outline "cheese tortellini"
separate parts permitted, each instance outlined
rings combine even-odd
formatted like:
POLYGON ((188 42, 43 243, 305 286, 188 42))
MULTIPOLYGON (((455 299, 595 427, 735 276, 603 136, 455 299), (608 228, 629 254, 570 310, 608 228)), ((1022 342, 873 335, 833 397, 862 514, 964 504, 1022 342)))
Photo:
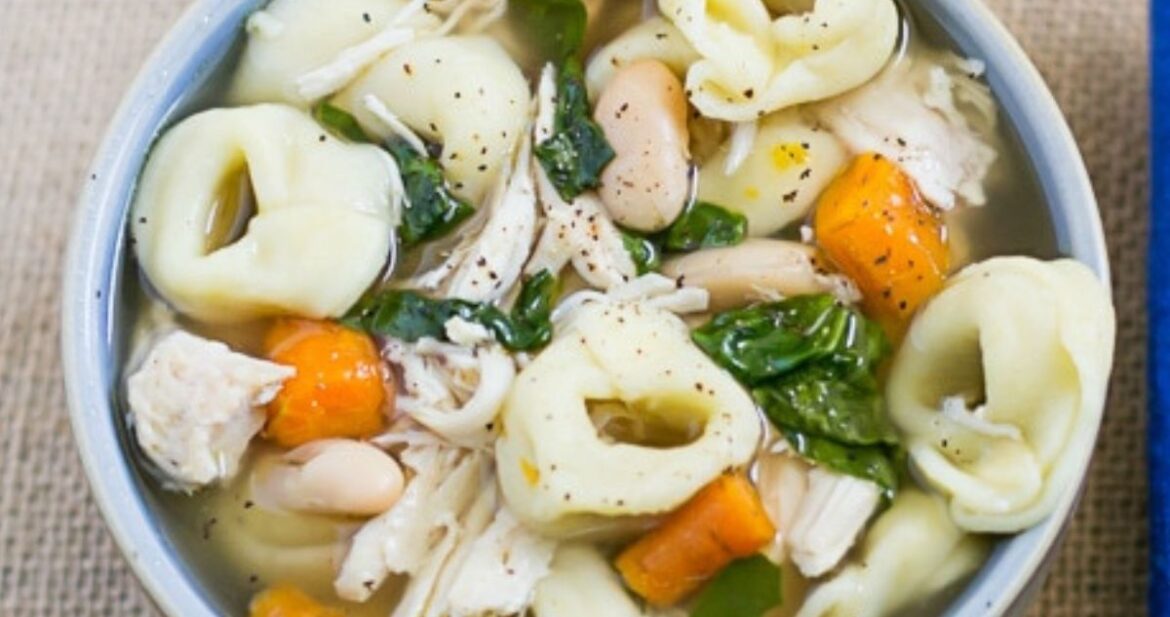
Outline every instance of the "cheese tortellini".
MULTIPOLYGON (((313 71, 329 65, 345 50, 365 42, 379 34, 408 3, 404 0, 273 0, 264 9, 253 14, 247 22, 247 42, 227 98, 233 104, 251 104, 265 102, 279 102, 306 108, 312 101, 305 98, 298 87, 298 80, 313 71)), ((405 25, 420 27, 434 27, 440 20, 422 11, 405 21, 405 25)))
POLYGON ((367 96, 375 96, 400 120, 427 140, 442 144, 441 163, 455 193, 477 205, 495 182, 528 122, 531 98, 529 87, 519 68, 498 42, 485 36, 447 36, 419 40, 402 46, 388 54, 339 94, 334 103, 354 114, 366 132, 386 138, 393 133, 366 105, 367 96))
POLYGON ((987 543, 973 536, 966 535, 948 518, 945 505, 938 499, 914 490, 907 490, 897 498, 890 509, 880 516, 867 535, 862 553, 857 560, 825 583, 815 588, 802 605, 796 617, 876 617, 898 614, 910 607, 916 599, 927 598, 975 571, 986 557, 987 543))
POLYGON ((596 99, 617 70, 640 60, 652 59, 660 61, 681 77, 699 56, 679 30, 672 23, 657 15, 628 30, 595 53, 591 59, 586 71, 586 81, 590 97, 596 99))
POLYGON ((1107 290, 1083 264, 1068 260, 1044 262, 1028 258, 995 258, 963 270, 918 314, 894 362, 886 393, 891 417, 903 433, 911 459, 925 482, 948 498, 952 517, 961 528, 978 532, 1010 533, 1024 530, 1048 516, 1080 479, 1089 456, 1104 402, 1114 343, 1114 315, 1107 290))
POLYGON ((816 128, 797 111, 793 110, 772 115, 761 121, 750 153, 732 173, 726 173, 727 160, 732 150, 730 140, 709 160, 701 166, 699 184, 699 197, 745 215, 748 219, 748 232, 755 237, 769 236, 805 216, 818 197, 848 160, 845 147, 833 134, 816 128))
POLYGON ((550 572, 537 586, 532 608, 535 617, 644 617, 645 614, 623 588, 620 578, 597 548, 587 544, 565 543, 557 549, 550 572))
POLYGON ((761 424, 752 400, 730 375, 719 368, 690 342, 685 323, 670 314, 644 305, 601 302, 582 306, 556 339, 519 375, 502 411, 503 431, 495 447, 501 487, 507 503, 521 521, 552 535, 571 536, 604 528, 608 517, 651 515, 671 511, 728 468, 744 464, 753 456, 761 435, 761 424), (632 412, 683 432, 700 427, 701 433, 689 443, 662 448, 602 439, 590 418, 590 405, 627 404, 632 412))
POLYGON ((715 3, 704 0, 659 0, 660 11, 678 27, 702 58, 690 66, 686 82, 693 104, 706 116, 736 122, 750 121, 781 109, 808 102, 826 99, 857 87, 876 75, 891 57, 899 38, 900 18, 894 0, 817 0, 811 12, 782 15, 774 20, 763 0, 727 0, 715 3))
POLYGON ((392 229, 398 218, 393 197, 397 168, 388 154, 375 146, 348 144, 331 137, 305 113, 279 104, 207 111, 188 118, 167 132, 156 146, 144 170, 132 212, 132 231, 139 261, 151 284, 177 311, 207 322, 226 323, 284 314, 321 318, 340 316, 352 306, 382 270, 391 249, 392 229), (237 195, 249 193, 241 184, 250 184, 256 210, 236 240, 231 228, 243 226, 247 207, 237 195))

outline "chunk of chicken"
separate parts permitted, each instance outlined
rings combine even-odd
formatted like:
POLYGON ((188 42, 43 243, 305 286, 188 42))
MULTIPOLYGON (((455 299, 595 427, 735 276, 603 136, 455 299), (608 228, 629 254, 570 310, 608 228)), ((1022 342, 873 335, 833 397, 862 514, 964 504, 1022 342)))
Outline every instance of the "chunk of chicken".
POLYGON ((580 307, 593 302, 601 302, 618 304, 635 302, 646 308, 666 311, 679 315, 701 313, 709 309, 709 292, 701 287, 683 285, 681 281, 655 273, 648 273, 630 281, 612 287, 604 293, 593 290, 581 290, 570 295, 560 302, 552 312, 552 319, 558 329, 569 320, 580 307))
POLYGON ((976 80, 983 70, 981 63, 946 54, 936 61, 904 59, 871 82, 853 92, 820 105, 817 116, 856 153, 874 151, 896 162, 912 178, 925 198, 939 209, 950 210, 961 202, 970 205, 982 205, 986 200, 983 181, 996 157, 995 150, 985 142, 985 136, 994 126, 994 109, 987 86, 976 80), (977 131, 970 120, 976 118, 986 125, 977 131), (972 115, 962 114, 961 105, 975 111, 972 115))
POLYGON ((334 584, 335 591, 343 599, 359 602, 366 601, 391 573, 424 576, 423 568, 445 546, 448 552, 453 548, 453 541, 443 542, 456 529, 459 520, 477 497, 487 457, 451 448, 424 445, 405 449, 400 459, 415 474, 399 499, 389 510, 364 525, 353 539, 334 584))
POLYGON ((265 412, 261 407, 273 399, 283 382, 295 375, 295 369, 235 353, 222 343, 201 338, 182 331, 175 331, 161 339, 152 349, 139 369, 127 381, 127 391, 132 423, 139 444, 149 459, 166 474, 174 488, 190 491, 234 476, 249 442, 265 423, 265 412))
POLYGON ((476 302, 496 302, 506 297, 520 278, 524 266, 533 250, 537 221, 536 193, 532 178, 531 143, 530 139, 522 139, 514 162, 506 165, 490 199, 488 218, 479 232, 468 236, 469 240, 455 249, 444 263, 416 278, 414 284, 422 289, 437 290, 444 286, 441 296, 476 302))
POLYGON ((537 583, 548 574, 556 543, 525 529, 507 507, 498 510, 492 523, 472 544, 467 560, 463 563, 456 581, 449 594, 450 611, 451 617, 475 617, 483 615, 505 615, 522 614, 531 603, 535 594, 537 583))
POLYGON ((402 461, 416 473, 400 500, 391 510, 367 524, 355 537, 334 588, 342 598, 361 602, 369 598, 389 573, 409 574, 411 578, 391 617, 470 617, 523 614, 531 603, 538 583, 548 572, 555 544, 524 529, 509 511, 500 507, 496 484, 489 458, 479 453, 444 446, 422 445, 407 447, 402 461))
POLYGON ((530 254, 535 236, 537 219, 535 190, 532 179, 531 160, 531 140, 523 138, 514 166, 505 167, 506 183, 499 187, 492 203, 490 217, 466 257, 454 272, 446 296, 479 302, 497 301, 506 295, 520 277, 522 269, 530 254))
POLYGON ((454 319, 447 326, 452 339, 463 344, 441 342, 427 337, 414 343, 390 340, 383 352, 387 360, 401 368, 403 376, 396 403, 397 408, 453 444, 471 448, 485 446, 496 434, 495 419, 516 375, 515 362, 502 347, 489 338, 485 341, 482 337, 488 336, 481 326, 454 319))
POLYGON ((777 543, 767 551, 770 558, 782 562, 786 552, 805 577, 818 577, 833 569, 853 545, 880 502, 880 488, 874 483, 819 467, 814 467, 786 452, 762 456, 759 469, 759 486, 764 505, 778 531, 777 543))

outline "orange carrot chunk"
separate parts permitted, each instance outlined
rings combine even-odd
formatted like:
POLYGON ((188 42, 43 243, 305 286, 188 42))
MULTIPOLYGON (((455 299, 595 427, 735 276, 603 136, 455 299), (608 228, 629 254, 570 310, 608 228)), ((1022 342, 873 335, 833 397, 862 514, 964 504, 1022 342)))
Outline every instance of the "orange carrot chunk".
POLYGON ((342 617, 343 613, 339 610, 322 605, 309 596, 292 585, 284 584, 278 584, 262 592, 254 597, 250 604, 250 617, 342 617))
POLYGON ((282 319, 268 331, 265 341, 266 354, 274 362, 295 367, 296 375, 284 383, 283 388, 269 406, 265 436, 283 447, 293 447, 315 440, 334 437, 367 438, 379 433, 385 425, 384 409, 388 403, 393 404, 393 388, 384 377, 384 369, 374 342, 366 335, 331 322, 291 319, 282 319))
POLYGON ((916 309, 940 290, 949 267, 949 254, 944 223, 941 218, 921 197, 911 179, 892 162, 881 155, 871 153, 859 156, 826 190, 820 198, 814 220, 817 242, 828 260, 857 284, 863 296, 863 306, 868 314, 880 322, 892 337, 899 338, 916 309))
POLYGON ((738 475, 724 475, 705 487, 680 508, 668 516, 661 525, 622 551, 616 561, 616 566, 628 586, 654 606, 666 606, 674 604, 688 596, 734 560, 752 555, 772 540, 776 532, 766 513, 754 488, 746 478, 738 475))

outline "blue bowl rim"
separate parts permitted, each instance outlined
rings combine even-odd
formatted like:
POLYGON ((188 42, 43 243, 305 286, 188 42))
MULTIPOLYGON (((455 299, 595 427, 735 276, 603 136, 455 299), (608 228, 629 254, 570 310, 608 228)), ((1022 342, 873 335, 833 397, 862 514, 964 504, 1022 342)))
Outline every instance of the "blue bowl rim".
MULTIPOLYGON (((205 76, 227 47, 223 39, 237 35, 244 16, 261 0, 197 0, 156 47, 123 100, 98 151, 78 207, 67 260, 62 301, 62 354, 73 433, 95 500, 120 549, 158 606, 168 615, 211 617, 218 614, 179 554, 175 553, 137 487, 131 464, 120 446, 113 394, 119 372, 111 363, 116 345, 113 319, 124 244, 124 219, 137 173, 160 125, 192 83, 205 76)), ((1011 119, 1040 178, 1062 251, 1088 265, 1108 286, 1110 273, 1105 240, 1090 180, 1072 134, 1043 79, 1013 37, 983 3, 966 0, 918 0, 964 52, 987 62, 988 78, 1006 116, 1011 119)), ((1001 543, 981 571, 947 610, 948 617, 1006 614, 1020 609, 1072 512, 1079 491, 1068 491, 1050 518, 1028 531, 1001 543)), ((1081 478, 1088 467, 1091 451, 1081 461, 1081 478)))

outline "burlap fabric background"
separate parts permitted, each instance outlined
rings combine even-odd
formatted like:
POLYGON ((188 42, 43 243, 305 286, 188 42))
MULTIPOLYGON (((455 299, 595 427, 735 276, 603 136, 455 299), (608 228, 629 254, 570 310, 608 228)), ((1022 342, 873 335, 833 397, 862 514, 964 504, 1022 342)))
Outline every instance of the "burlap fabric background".
MULTIPOLYGON (((184 7, 183 0, 0 0, 0 616, 97 615, 147 615, 156 612, 118 553, 90 499, 69 430, 58 352, 58 289, 73 204, 98 141, 118 101, 146 54, 184 7)), ((1102 208, 1113 260, 1120 326, 1117 365, 1111 400, 1088 488, 1052 575, 1034 611, 1034 615, 1143 615, 1147 557, 1146 482, 1144 463, 1145 366, 1144 263, 1147 223, 1147 0, 989 0, 1044 73, 1067 115, 1085 153, 1102 208)))

